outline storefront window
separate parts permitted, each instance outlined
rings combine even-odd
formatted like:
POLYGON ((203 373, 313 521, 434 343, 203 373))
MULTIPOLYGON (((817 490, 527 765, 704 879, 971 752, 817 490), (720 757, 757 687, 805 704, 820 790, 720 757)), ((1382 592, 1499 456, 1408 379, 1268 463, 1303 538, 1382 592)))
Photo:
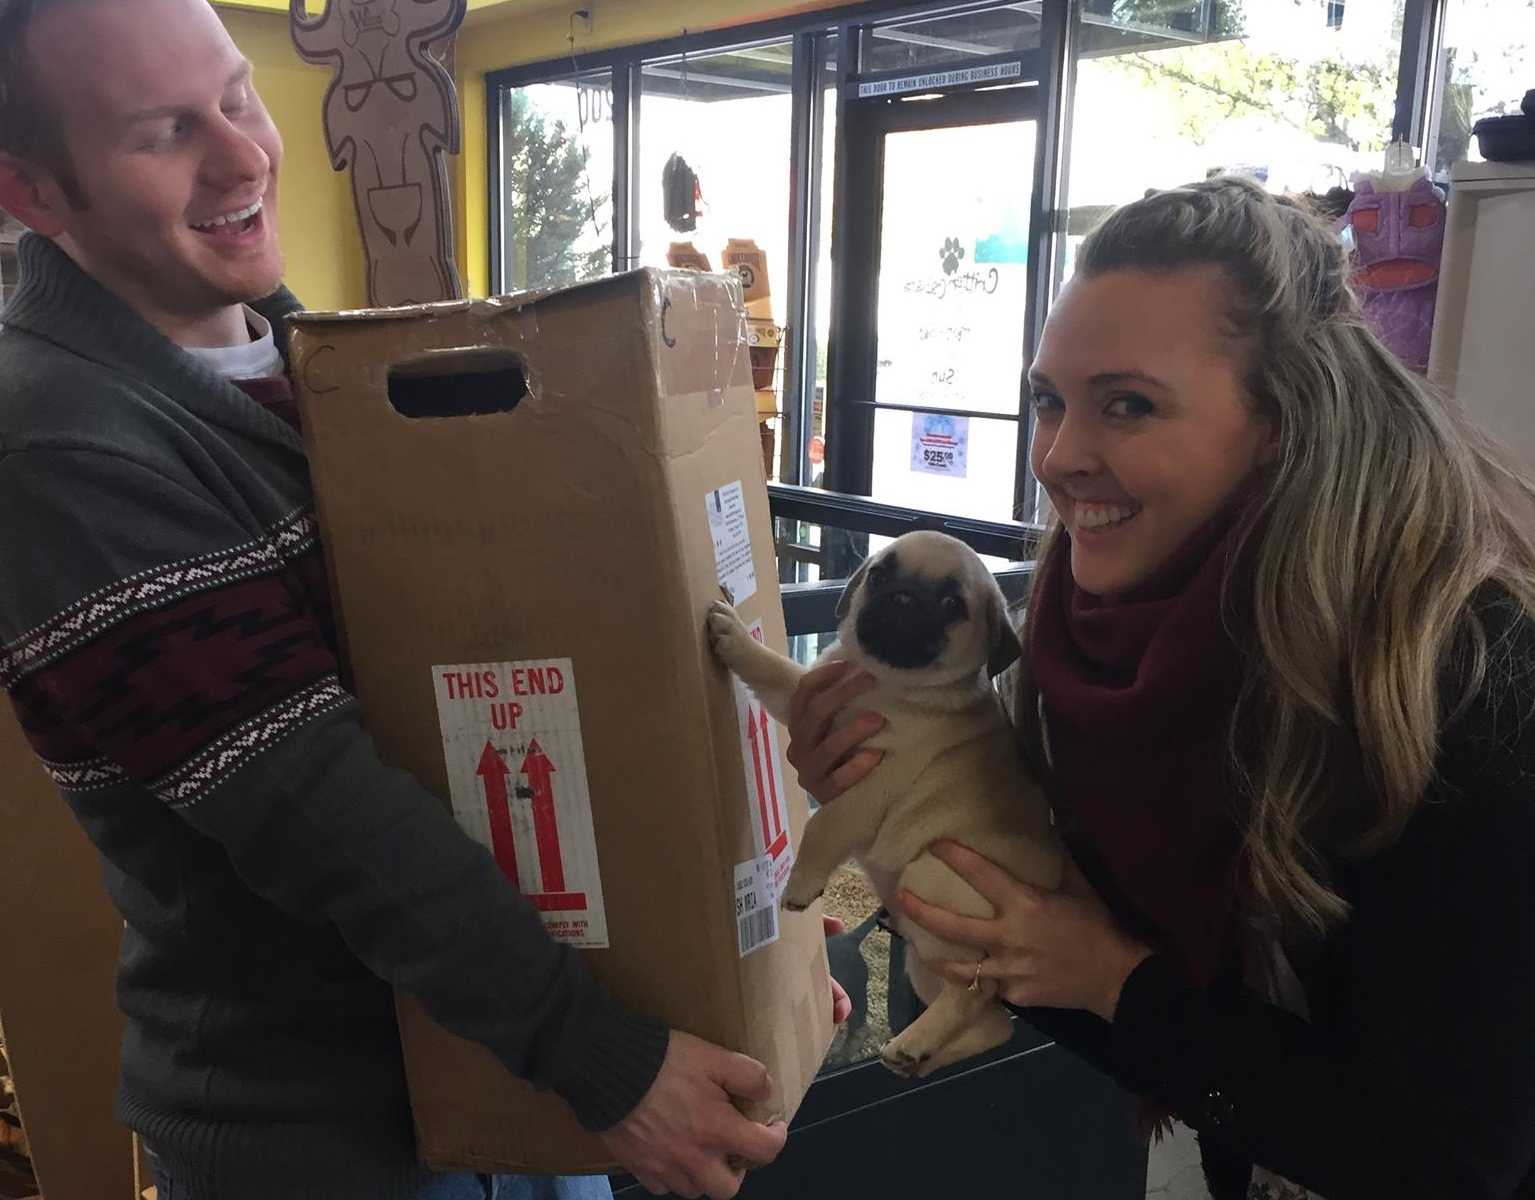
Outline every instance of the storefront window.
POLYGON ((571 79, 506 89, 502 96, 501 152, 502 292, 549 289, 574 284, 610 273, 613 267, 612 184, 615 145, 611 71, 571 79))
POLYGON ((1352 171, 1379 169, 1392 134, 1405 0, 1349 0, 1346 6, 1310 0, 1279 4, 1264 0, 1228 0, 1219 4, 1170 5, 1161 0, 1090 0, 1083 15, 1071 136, 1066 274, 1080 237, 1110 208, 1140 197, 1149 188, 1169 187, 1222 172, 1249 173, 1274 191, 1324 193, 1331 187, 1347 187, 1352 171))
POLYGON ((871 74, 893 71, 961 68, 979 58, 1036 49, 1040 46, 1042 2, 1009 4, 981 11, 881 25, 866 29, 863 34, 860 73, 871 74))
POLYGON ((836 35, 827 35, 825 41, 827 47, 819 87, 821 102, 821 148, 818 173, 819 193, 819 219, 809 257, 815 264, 815 286, 811 301, 814 324, 814 336, 807 353, 813 357, 808 374, 811 392, 806 416, 807 458, 808 469, 801 478, 803 483, 815 487, 823 486, 826 455, 826 409, 829 385, 828 372, 832 301, 833 267, 831 256, 837 126, 838 46, 836 35))
POLYGON ((638 195, 640 265, 660 268, 690 266, 708 270, 735 269, 742 279, 754 356, 754 382, 765 460, 771 477, 777 477, 784 388, 784 326, 788 280, 793 41, 785 40, 751 47, 644 63, 641 76, 638 195))
POLYGON ((1437 178, 1448 178, 1451 167, 1460 160, 1481 161, 1482 157, 1470 128, 1483 117, 1518 114, 1523 93, 1535 85, 1535 0, 1448 0, 1442 56, 1439 71, 1441 97, 1433 166, 1437 178))
POLYGON ((1019 431, 1018 415, 1027 310, 1028 230, 1031 194, 1026 186, 1035 151, 1035 121, 1019 121, 890 133, 885 142, 878 306, 878 352, 874 400, 883 407, 874 423, 873 494, 877 499, 910 507, 981 518, 1002 519, 1012 516, 1019 431), (947 202, 935 210, 927 180, 944 179, 947 202))
MULTIPOLYGON (((1070 273, 1077 245, 1108 211, 1153 189, 1229 171, 1245 172, 1276 191, 1322 193, 1382 164, 1399 106, 1423 105, 1430 63, 1397 86, 1403 51, 1445 12, 1435 109, 1425 130, 1441 174, 1459 157, 1478 157, 1468 129, 1479 116, 1513 109, 1528 82, 1517 74, 1535 42, 1535 0, 1239 0, 1021 0, 1011 3, 916 3, 852 22, 847 46, 834 32, 846 13, 816 13, 496 73, 501 161, 495 288, 505 291, 563 286, 629 267, 697 266, 742 272, 758 363, 757 400, 767 477, 822 487, 830 463, 839 484, 881 501, 964 517, 1015 518, 1034 503, 1021 452, 1028 428, 1017 387, 1037 313, 1025 304, 1036 282, 1028 256, 1049 255, 1056 289, 1070 273), (1049 84, 1057 9, 1073 13, 1074 90, 1059 104, 1049 84), (815 50, 819 68, 809 145, 795 143, 795 56, 815 50), (1067 177, 1035 195, 1034 147, 1050 148, 1061 137, 1067 177), (836 162, 859 163, 842 184, 842 255, 832 263, 836 162), (845 330, 839 382, 828 378, 834 312, 845 330), (795 162, 803 164, 817 203, 796 211, 795 162), (918 115, 966 95, 975 103, 926 124, 918 115), (834 305, 834 283, 866 315, 862 324, 834 305), (838 128, 840 63, 854 122, 838 128), (860 227, 870 233, 853 263, 847 252, 860 227), (1038 97, 1014 113, 1003 100, 1016 93, 1038 97), (898 120, 874 117, 879 107, 909 110, 898 120), (791 296, 791 262, 807 289, 791 296), (892 84, 919 75, 909 92, 892 84)), ((816 565, 794 564, 785 577, 815 577, 816 565)))

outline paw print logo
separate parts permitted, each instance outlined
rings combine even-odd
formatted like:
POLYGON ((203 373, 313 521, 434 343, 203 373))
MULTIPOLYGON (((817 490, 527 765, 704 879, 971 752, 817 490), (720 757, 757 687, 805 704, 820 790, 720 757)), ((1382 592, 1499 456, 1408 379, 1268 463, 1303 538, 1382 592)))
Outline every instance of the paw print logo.
POLYGON ((957 238, 950 237, 945 240, 940 251, 943 271, 947 275, 953 275, 958 269, 961 261, 965 256, 966 252, 957 238))

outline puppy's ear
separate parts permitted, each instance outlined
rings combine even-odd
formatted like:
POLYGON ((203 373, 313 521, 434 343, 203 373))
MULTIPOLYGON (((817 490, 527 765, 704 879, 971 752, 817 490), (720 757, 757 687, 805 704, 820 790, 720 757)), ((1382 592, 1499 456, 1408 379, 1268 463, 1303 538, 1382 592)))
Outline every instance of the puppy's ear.
POLYGON ((839 621, 846 616, 851 606, 853 598, 863 581, 873 560, 872 555, 860 565, 849 579, 839 599, 835 609, 835 614, 839 621))
POLYGON ((987 667, 988 676, 994 679, 1021 657, 1022 647, 1018 631, 1014 628, 1008 615, 1006 599, 994 578, 990 578, 986 604, 989 640, 989 651, 987 667))

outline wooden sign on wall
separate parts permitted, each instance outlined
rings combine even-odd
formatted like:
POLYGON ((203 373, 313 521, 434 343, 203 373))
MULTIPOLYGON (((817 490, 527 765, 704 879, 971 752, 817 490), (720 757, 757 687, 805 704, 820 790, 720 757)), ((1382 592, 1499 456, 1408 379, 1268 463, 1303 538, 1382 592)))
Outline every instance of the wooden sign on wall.
POLYGON ((459 153, 461 137, 460 109, 452 76, 431 50, 448 43, 464 18, 467 0, 327 0, 319 16, 309 17, 304 0, 290 0, 290 26, 295 47, 307 62, 332 65, 335 75, 326 96, 323 120, 333 169, 350 171, 354 201, 368 265, 367 293, 372 306, 389 306, 458 298, 464 294, 453 252, 452 199, 446 155, 459 153))

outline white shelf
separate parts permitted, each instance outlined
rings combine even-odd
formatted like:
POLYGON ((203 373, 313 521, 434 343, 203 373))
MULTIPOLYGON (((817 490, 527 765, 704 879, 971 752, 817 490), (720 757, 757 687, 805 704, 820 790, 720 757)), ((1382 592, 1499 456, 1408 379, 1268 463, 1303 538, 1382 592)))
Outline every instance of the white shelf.
POLYGON ((1535 272, 1530 269, 1530 248, 1535 245, 1535 163, 1462 163, 1453 168, 1445 242, 1436 309, 1428 378, 1460 402, 1527 472, 1535 473, 1535 409, 1529 383, 1535 335, 1535 272))
POLYGON ((1452 186, 1464 183, 1481 182, 1508 182, 1535 179, 1535 160, 1510 162, 1461 162, 1453 165, 1450 178, 1452 186))

